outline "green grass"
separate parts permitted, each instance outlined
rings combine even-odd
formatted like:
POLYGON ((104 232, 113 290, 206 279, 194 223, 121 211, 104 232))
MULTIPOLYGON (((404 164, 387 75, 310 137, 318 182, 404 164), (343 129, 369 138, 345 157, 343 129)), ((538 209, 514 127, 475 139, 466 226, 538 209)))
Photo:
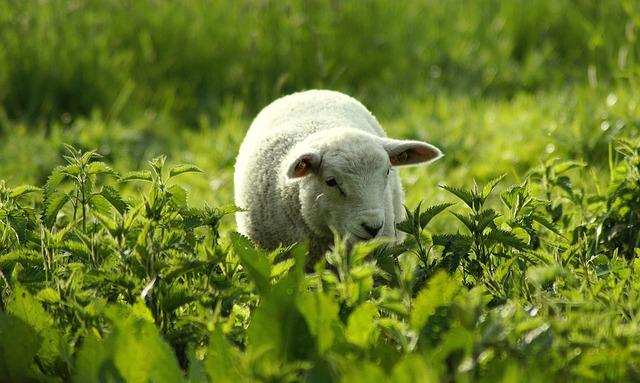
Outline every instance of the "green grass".
POLYGON ((640 76, 640 8, 636 1, 488 1, 466 2, 414 1, 258 1, 216 2, 194 0, 163 2, 142 1, 28 2, 0 1, 0 211, 0 381, 395 381, 632 381, 640 379, 638 258, 640 254, 640 76), (400 247, 367 242, 349 252, 340 241, 317 265, 305 265, 305 244, 267 253, 234 232, 232 174, 237 149, 256 111, 283 93, 314 87, 326 87, 352 93, 371 109, 391 136, 426 140, 443 149, 445 158, 429 166, 401 170, 410 218, 399 226, 409 237, 400 247))

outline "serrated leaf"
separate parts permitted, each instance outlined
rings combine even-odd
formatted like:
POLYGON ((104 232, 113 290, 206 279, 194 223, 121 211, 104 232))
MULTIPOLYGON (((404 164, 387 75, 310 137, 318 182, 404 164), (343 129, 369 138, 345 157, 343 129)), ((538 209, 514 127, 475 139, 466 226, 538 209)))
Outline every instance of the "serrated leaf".
POLYGON ((101 214, 106 215, 111 214, 111 205, 107 199, 100 194, 95 194, 90 197, 89 201, 89 205, 93 211, 97 212, 101 214))
POLYGON ((187 205, 187 197, 188 193, 185 189, 178 185, 171 185, 167 190, 170 194, 170 199, 175 206, 179 207, 183 207, 187 205))
POLYGON ((583 162, 577 161, 565 161, 555 165, 552 167, 553 171, 556 175, 559 175, 568 171, 575 168, 581 167, 585 167, 587 165, 583 162))
POLYGON ((10 198, 15 198, 31 193, 41 191, 42 189, 35 186, 29 185, 22 185, 12 189, 11 190, 9 194, 10 198))
POLYGON ((62 249, 67 251, 77 257, 84 261, 88 261, 91 257, 91 250, 88 246, 81 242, 73 241, 64 241, 61 246, 62 249))
POLYGON ((321 355, 332 346, 336 334, 334 330, 335 326, 339 326, 339 305, 327 294, 320 292, 314 292, 302 295, 297 299, 296 304, 298 308, 304 317, 311 333, 316 339, 317 352, 321 355))
POLYGON ((200 168, 195 165, 191 164, 183 164, 171 168, 169 172, 169 178, 172 178, 181 174, 188 173, 192 173, 194 172, 201 173, 203 172, 200 168))
POLYGON ((120 178, 120 182, 133 181, 133 180, 148 181, 152 181, 153 179, 152 174, 150 171, 144 170, 142 171, 135 171, 129 172, 125 174, 120 178))
POLYGON ((472 233, 475 231, 475 224, 471 219, 471 218, 465 215, 455 212, 449 212, 453 215, 460 221, 464 224, 467 229, 472 233))
POLYGON ((419 220, 421 228, 425 228, 432 219, 439 214, 456 203, 444 203, 437 205, 431 206, 424 211, 420 214, 420 218, 419 220))
POLYGON ((255 284, 257 289, 260 294, 264 294, 269 291, 270 288, 271 264, 264 253, 256 249, 249 239, 233 231, 230 236, 231 242, 234 249, 240 260, 240 262, 250 278, 255 284))
POLYGON ((45 193, 48 191, 53 191, 53 189, 61 183, 67 175, 66 174, 62 172, 63 166, 58 166, 53 169, 53 170, 47 179, 44 189, 45 189, 45 193))
POLYGON ((74 177, 80 174, 81 170, 81 169, 80 165, 76 164, 68 164, 70 165, 63 166, 60 170, 63 174, 74 177))
POLYGON ((487 226, 494 222, 495 219, 501 215, 493 209, 484 209, 479 213, 477 217, 475 217, 476 225, 478 232, 482 232, 487 226))
POLYGON ((557 227, 543 216, 543 215, 535 213, 530 217, 536 222, 543 226, 552 232, 562 237, 564 237, 557 227))
POLYGON ((33 328, 22 320, 13 316, 0 312, 0 376, 8 382, 18 382, 39 381, 44 378, 35 373, 35 368, 34 359, 40 348, 42 339, 33 328))
POLYGON ((15 250, 0 256, 0 270, 9 271, 15 264, 19 263, 26 267, 27 266, 40 266, 42 262, 41 254, 37 251, 29 249, 21 248, 22 249, 15 250))
POLYGON ((464 202, 468 207, 473 208, 474 197, 472 193, 469 191, 460 188, 452 187, 445 185, 439 185, 439 187, 447 191, 456 196, 464 202))
POLYGON ((123 200, 120 194, 116 189, 108 185, 103 187, 100 193, 122 216, 127 211, 129 207, 127 203, 123 200))
POLYGON ((523 251, 529 248, 527 244, 512 233, 501 229, 494 228, 485 236, 487 243, 498 243, 504 245, 502 246, 511 247, 523 251))
POLYGON ((219 327, 217 327, 210 336, 209 345, 207 356, 204 362, 205 368, 208 375, 212 382, 230 383, 247 382, 252 380, 246 374, 247 369, 243 365, 240 352, 230 343, 226 340, 219 327))
POLYGON ((500 181, 505 178, 506 174, 502 174, 488 182, 483 188, 482 193, 482 198, 485 199, 488 197, 495 187, 500 181))
POLYGON ((460 288, 460 284, 447 274, 446 272, 440 271, 433 276, 428 282, 426 286, 418 293, 413 303, 413 308, 411 315, 410 322, 412 329, 418 331, 426 324, 429 319, 435 312, 438 307, 451 305, 460 288))
POLYGON ((87 166, 86 171, 87 173, 92 175, 97 174, 107 174, 115 176, 118 176, 118 173, 104 162, 92 162, 87 166))
POLYGON ((42 218, 43 222, 47 228, 51 228, 54 224, 58 213, 64 206, 69 200, 69 196, 64 193, 55 191, 47 195, 43 203, 43 216, 42 218))
POLYGON ((359 306, 350 314, 345 331, 345 338, 351 343, 366 349, 369 347, 369 341, 376 328, 376 318, 378 315, 378 311, 376 305, 370 302, 365 302, 359 306))

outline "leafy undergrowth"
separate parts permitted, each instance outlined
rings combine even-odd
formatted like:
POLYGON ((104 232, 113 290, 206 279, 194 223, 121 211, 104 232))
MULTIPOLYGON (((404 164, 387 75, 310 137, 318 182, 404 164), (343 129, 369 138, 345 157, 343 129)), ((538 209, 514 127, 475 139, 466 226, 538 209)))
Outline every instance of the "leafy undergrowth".
POLYGON ((501 179, 470 188, 442 185, 451 202, 407 210, 408 219, 397 227, 408 234, 403 245, 393 246, 380 242, 362 243, 350 249, 338 238, 332 251, 316 265, 307 265, 304 244, 267 253, 236 233, 220 237, 219 220, 236 208, 189 207, 186 190, 177 183, 181 174, 201 171, 191 164, 166 168, 163 157, 151 161, 148 169, 119 175, 96 154, 67 147, 66 165, 55 168, 43 186, 0 187, 0 381, 153 381, 164 382, 319 381, 494 381, 589 380, 628 381, 640 379, 639 265, 640 247, 640 142, 619 141, 610 153, 610 188, 595 192, 575 187, 571 179, 587 171, 585 164, 552 160, 531 171, 522 183, 494 192, 501 179), (433 232, 429 224, 437 215, 453 214, 460 224, 447 232, 433 232), (142 184, 140 195, 123 195, 123 182, 142 184))

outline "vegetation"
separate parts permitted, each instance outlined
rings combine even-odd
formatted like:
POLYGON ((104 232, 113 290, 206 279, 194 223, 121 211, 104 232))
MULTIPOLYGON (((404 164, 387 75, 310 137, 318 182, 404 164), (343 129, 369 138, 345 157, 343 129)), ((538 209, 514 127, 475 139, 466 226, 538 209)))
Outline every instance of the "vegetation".
POLYGON ((640 138, 640 54, 639 48, 640 6, 633 0, 615 2, 563 1, 395 2, 378 0, 333 2, 257 1, 215 2, 194 0, 178 2, 135 1, 29 2, 0 1, 0 247, 0 381, 323 381, 634 381, 640 379, 640 138), (253 114, 280 94, 311 87, 327 87, 345 91, 365 101, 393 136, 423 139, 440 146, 447 156, 428 168, 403 169, 408 219, 397 226, 408 238, 398 246, 373 241, 348 249, 340 237, 319 264, 307 265, 305 243, 267 253, 234 231, 231 176, 236 152, 253 114))

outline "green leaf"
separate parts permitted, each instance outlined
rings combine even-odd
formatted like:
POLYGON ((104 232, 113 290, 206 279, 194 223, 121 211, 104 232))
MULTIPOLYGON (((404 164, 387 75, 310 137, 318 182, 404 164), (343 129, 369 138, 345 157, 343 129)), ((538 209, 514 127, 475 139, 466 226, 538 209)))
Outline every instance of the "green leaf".
POLYGON ((259 293, 264 294, 269 291, 270 287, 271 264, 265 253, 256 249, 249 239, 233 231, 230 236, 231 242, 234 249, 240 260, 241 264, 247 273, 249 277, 254 283, 259 293))
POLYGON ((588 166, 586 164, 586 163, 579 161, 565 161, 560 163, 553 166, 552 168, 553 172, 557 175, 559 175, 568 171, 575 168, 588 166))
POLYGON ((79 350, 74 377, 74 381, 112 381, 145 382, 151 381, 160 382, 179 382, 184 381, 183 375, 171 348, 160 335, 154 324, 150 322, 150 313, 142 303, 137 303, 132 307, 116 305, 107 306, 106 315, 114 329, 108 334, 102 342, 90 336, 79 350))
POLYGON ((548 220, 547 221, 546 217, 540 214, 535 213, 531 216, 533 220, 546 228, 557 235, 564 237, 557 227, 552 223, 548 220))
POLYGON ((393 368, 390 381, 399 383, 402 382, 436 382, 441 381, 436 371, 432 368, 429 365, 423 358, 424 357, 414 354, 407 355, 398 362, 393 368))
POLYGON ((87 174, 93 175, 96 174, 107 174, 115 176, 118 176, 118 173, 104 162, 92 162, 87 166, 86 170, 87 174))
POLYGON ((35 186, 29 185, 22 185, 15 188, 11 189, 9 196, 12 198, 16 198, 30 193, 37 192, 41 191, 42 189, 35 186))
POLYGON ((473 194, 469 191, 459 188, 452 187, 445 185, 439 185, 439 187, 447 191, 456 196, 464 202, 468 207, 473 208, 474 204, 474 198, 473 194))
POLYGON ((35 374, 35 370, 34 358, 40 348, 41 338, 32 327, 19 318, 0 312, 0 376, 4 381, 11 382, 17 382, 38 381, 43 378, 35 374))
POLYGON ((439 214, 456 203, 444 203, 437 205, 431 206, 424 211, 420 215, 420 220, 419 218, 421 228, 425 228, 432 219, 439 214))
POLYGON ((95 194, 90 197, 89 201, 89 205, 93 211, 97 212, 104 215, 108 215, 111 214, 111 205, 106 198, 99 194, 95 194))
POLYGON ((410 323, 412 328, 417 331, 421 329, 431 316, 435 313, 437 308, 443 306, 450 306, 461 287, 462 286, 444 271, 439 271, 429 280, 427 284, 418 294, 413 303, 413 309, 411 313, 410 323))
POLYGON ((504 245, 502 246, 511 247, 523 251, 528 249, 529 247, 527 244, 512 233, 501 229, 493 228, 486 236, 486 240, 489 244, 493 244, 498 243, 504 245))
POLYGON ((449 212, 453 215, 464 224, 467 229, 472 233, 474 233, 476 228, 474 221, 469 217, 465 215, 463 215, 459 213, 453 212, 449 212))
POLYGON ((339 317, 338 319, 339 308, 338 304, 332 300, 330 296, 321 292, 314 292, 301 295, 296 303, 298 308, 304 317, 309 327, 310 332, 316 339, 316 345, 318 353, 322 355, 330 348, 334 341, 335 335, 335 327, 339 325, 339 317))
POLYGON ((187 205, 187 194, 188 194, 186 190, 180 186, 176 185, 171 185, 167 190, 170 194, 170 199, 176 207, 183 207, 187 205))
POLYGON ((134 180, 147 181, 151 181, 153 180, 152 173, 149 171, 146 170, 142 171, 134 171, 126 173, 120 178, 120 182, 132 181, 134 180))
POLYGON ((476 228, 478 232, 482 232, 486 227, 493 223, 496 218, 501 215, 493 209, 483 209, 475 218, 476 224, 476 228))
POLYGON ((116 189, 108 185, 103 187, 100 193, 122 216, 128 209, 128 205, 122 198, 120 194, 116 189))
POLYGON ((43 216, 42 218, 43 222, 47 228, 51 228, 54 224, 56 220, 58 212, 60 211, 69 200, 69 196, 64 193, 56 191, 50 194, 46 195, 45 200, 43 202, 43 216))
POLYGON ((304 268, 307 251, 306 246, 297 246, 290 251, 296 261, 291 271, 277 282, 267 293, 262 295, 260 304, 252 317, 247 333, 247 354, 252 359, 260 358, 264 368, 272 369, 281 367, 284 362, 310 358, 316 349, 314 339, 304 318, 295 305, 304 276, 304 268))
POLYGON ((505 178, 506 174, 502 174, 488 182, 483 188, 482 192, 482 196, 483 200, 487 198, 499 182, 503 180, 505 178))
POLYGON ((209 338, 209 345, 207 355, 204 361, 206 371, 211 381, 225 383, 247 382, 251 380, 246 374, 247 369, 243 364, 243 360, 239 351, 226 340, 219 328, 216 328, 209 338))
POLYGON ((172 178, 178 175, 186 173, 194 173, 192 172, 202 173, 203 171, 198 167, 192 164, 183 164, 171 168, 169 172, 169 178, 172 178))
POLYGON ((57 166, 57 167, 53 169, 46 182, 45 185, 44 190, 45 188, 45 193, 49 190, 53 191, 53 189, 61 183, 67 176, 63 171, 64 167, 62 166, 57 166))
POLYGON ((346 339, 351 343, 366 349, 370 346, 369 342, 376 328, 376 318, 378 315, 378 311, 376 305, 370 302, 365 302, 356 308, 350 315, 347 324, 345 335, 346 339))
POLYGON ((7 304, 7 312, 24 321, 35 329, 42 338, 42 342, 38 351, 38 357, 45 366, 52 367, 61 354, 66 354, 66 351, 61 349, 63 344, 60 333, 55 327, 53 318, 31 294, 23 287, 19 285, 15 285, 11 296, 7 304))

